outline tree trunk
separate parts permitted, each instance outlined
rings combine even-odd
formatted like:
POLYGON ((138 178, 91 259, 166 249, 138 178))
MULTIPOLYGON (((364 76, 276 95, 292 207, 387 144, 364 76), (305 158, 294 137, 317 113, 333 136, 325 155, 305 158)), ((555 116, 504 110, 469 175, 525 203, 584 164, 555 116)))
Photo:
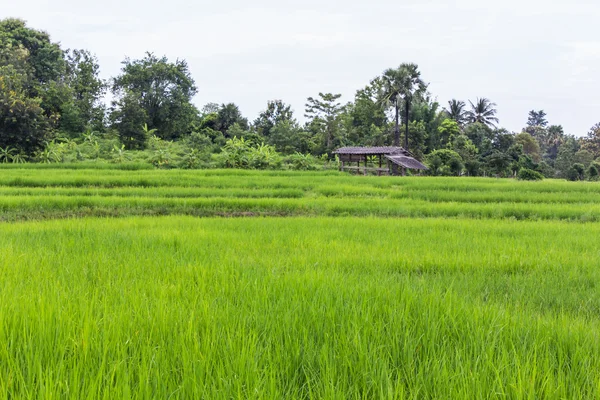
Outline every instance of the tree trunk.
POLYGON ((409 133, 409 113, 410 101, 407 97, 406 101, 405 110, 405 150, 409 151, 409 143, 408 139, 409 133))
POLYGON ((394 146, 400 146, 400 136, 399 119, 399 115, 400 113, 399 108, 398 101, 396 98, 395 107, 395 112, 396 110, 395 117, 395 127, 394 142, 394 146))

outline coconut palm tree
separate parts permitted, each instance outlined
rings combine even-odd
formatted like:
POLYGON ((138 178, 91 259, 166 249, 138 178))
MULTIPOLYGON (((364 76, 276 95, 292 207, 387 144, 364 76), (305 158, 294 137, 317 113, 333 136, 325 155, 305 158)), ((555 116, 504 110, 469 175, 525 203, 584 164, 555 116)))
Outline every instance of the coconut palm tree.
POLYGON ((477 98, 475 105, 470 100, 469 102, 471 106, 471 110, 467 111, 466 115, 468 122, 475 123, 480 123, 491 127, 495 127, 495 123, 499 122, 498 118, 495 116, 497 112, 496 108, 496 104, 492 102, 486 98, 477 98))
POLYGON ((463 126, 467 120, 467 115, 466 104, 464 101, 460 101, 455 99, 453 99, 448 102, 449 107, 444 109, 449 118, 455 121, 459 126, 463 126))
POLYGON ((398 68, 385 70, 381 78, 382 91, 380 95, 381 100, 391 105, 395 112, 395 122, 394 143, 395 147, 400 145, 400 111, 404 106, 404 121, 406 130, 405 137, 405 147, 408 151, 408 139, 409 117, 410 108, 413 98, 425 92, 427 88, 427 86, 420 76, 417 65, 412 63, 403 63, 398 68))

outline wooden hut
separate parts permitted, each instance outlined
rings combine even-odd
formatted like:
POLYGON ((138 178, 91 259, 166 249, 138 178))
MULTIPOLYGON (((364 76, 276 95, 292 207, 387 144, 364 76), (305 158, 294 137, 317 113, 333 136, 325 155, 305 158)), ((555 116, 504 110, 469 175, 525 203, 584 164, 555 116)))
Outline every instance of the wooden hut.
POLYGON ((366 176, 369 171, 373 171, 380 175, 391 175, 398 169, 393 166, 399 166, 404 177, 407 169, 416 170, 427 170, 428 168, 420 162, 408 151, 401 147, 395 147, 387 146, 385 147, 345 147, 337 149, 333 153, 339 156, 341 171, 355 171, 358 173, 363 172, 366 176), (385 168, 383 164, 384 159, 386 163, 385 168))

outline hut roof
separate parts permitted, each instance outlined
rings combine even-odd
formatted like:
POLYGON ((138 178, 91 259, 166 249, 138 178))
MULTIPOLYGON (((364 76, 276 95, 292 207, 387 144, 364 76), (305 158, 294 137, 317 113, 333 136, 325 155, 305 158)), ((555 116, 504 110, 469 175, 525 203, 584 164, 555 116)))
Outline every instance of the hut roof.
POLYGON ((384 155, 401 154, 411 156, 411 155, 408 151, 401 147, 387 146, 382 147, 343 147, 338 149, 333 152, 335 154, 341 154, 364 155, 384 155))
POLYGON ((405 168, 419 170, 427 170, 428 168, 416 159, 412 157, 401 155, 386 155, 385 157, 393 163, 405 168))

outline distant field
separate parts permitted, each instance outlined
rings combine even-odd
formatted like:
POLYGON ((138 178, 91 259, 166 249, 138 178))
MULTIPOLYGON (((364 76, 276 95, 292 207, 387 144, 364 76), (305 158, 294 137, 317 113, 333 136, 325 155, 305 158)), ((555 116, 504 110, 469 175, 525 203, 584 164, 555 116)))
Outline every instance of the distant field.
POLYGON ((331 172, 268 172, 212 170, 203 171, 119 170, 69 170, 45 169, 0 169, 0 220, 40 219, 91 216, 178 215, 209 216, 346 216, 486 218, 511 218, 531 220, 547 220, 600 221, 600 184, 585 182, 576 183, 554 180, 539 182, 521 182, 512 180, 483 178, 357 177, 331 172))
POLYGON ((0 169, 0 295, 0 398, 204 398, 208 399, 325 398, 350 399, 600 398, 600 223, 600 184, 547 181, 531 183, 490 179, 355 177, 333 173, 210 171, 0 169))

